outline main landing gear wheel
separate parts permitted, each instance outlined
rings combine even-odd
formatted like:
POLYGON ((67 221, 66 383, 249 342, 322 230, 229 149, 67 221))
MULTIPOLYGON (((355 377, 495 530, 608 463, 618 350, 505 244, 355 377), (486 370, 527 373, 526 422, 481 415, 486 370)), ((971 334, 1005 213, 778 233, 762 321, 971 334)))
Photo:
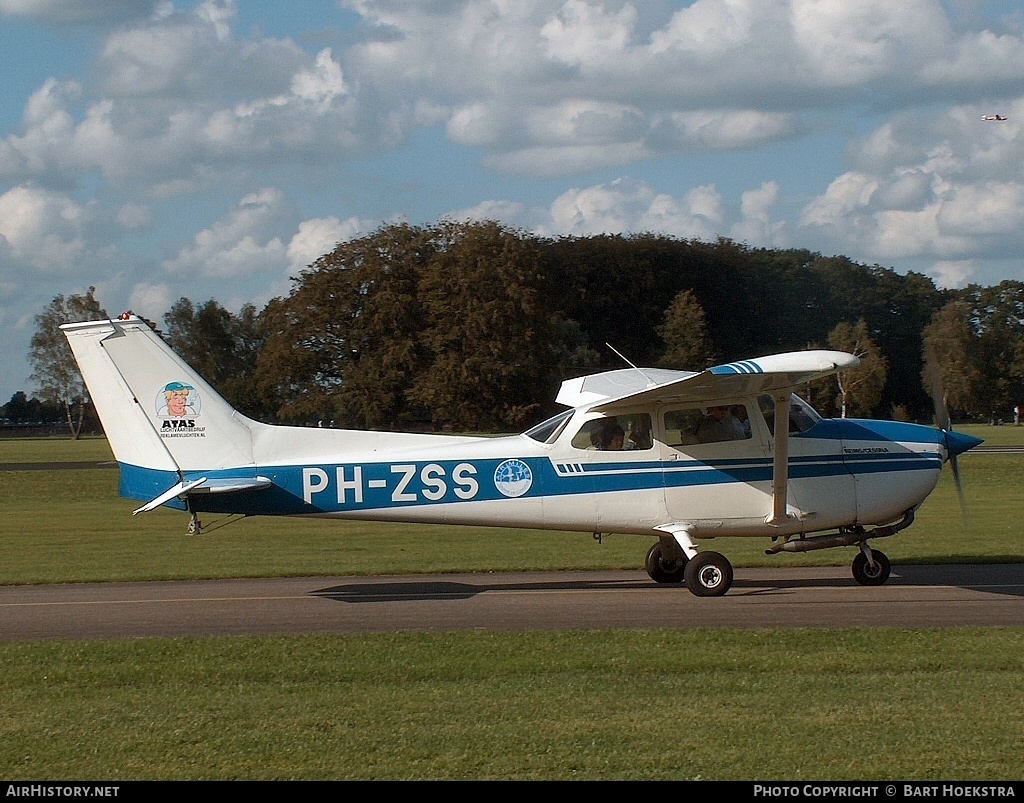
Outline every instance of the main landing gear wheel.
POLYGON ((689 560, 684 571, 684 581, 690 592, 697 596, 707 597, 724 595, 730 589, 733 579, 733 568, 727 558, 718 552, 698 552, 696 556, 689 560))
POLYGON ((861 585, 872 586, 880 586, 886 582, 890 575, 891 567, 890 561, 884 553, 876 550, 871 550, 871 558, 875 565, 872 566, 863 552, 858 553, 852 563, 852 571, 854 579, 861 585))
POLYGON ((679 557, 666 557, 661 542, 653 544, 646 557, 646 569, 651 579, 658 583, 681 583, 684 578, 684 574, 688 561, 684 554, 679 557))

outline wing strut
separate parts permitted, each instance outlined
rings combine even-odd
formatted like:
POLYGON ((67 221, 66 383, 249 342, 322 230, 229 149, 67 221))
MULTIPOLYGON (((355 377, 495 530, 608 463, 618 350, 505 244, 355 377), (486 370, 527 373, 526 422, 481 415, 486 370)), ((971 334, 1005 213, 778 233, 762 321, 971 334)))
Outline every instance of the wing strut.
POLYGON ((788 518, 787 509, 788 485, 788 456, 790 397, 788 393, 774 394, 774 448, 772 488, 773 492, 773 510, 766 523, 773 525, 783 524, 788 518))

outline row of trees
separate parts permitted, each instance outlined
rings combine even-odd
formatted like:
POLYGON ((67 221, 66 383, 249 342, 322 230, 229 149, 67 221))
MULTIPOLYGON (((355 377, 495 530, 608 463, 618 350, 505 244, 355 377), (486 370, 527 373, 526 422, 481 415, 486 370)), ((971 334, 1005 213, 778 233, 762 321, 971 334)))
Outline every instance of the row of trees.
POLYGON ((43 428, 47 430, 66 429, 66 413, 63 404, 44 401, 37 397, 29 398, 24 390, 14 392, 6 404, 0 407, 0 427, 7 429, 36 429, 43 428))
MULTIPOLYGON (((177 351, 244 413, 265 420, 304 423, 326 420, 352 427, 494 429, 519 428, 550 413, 558 383, 569 376, 623 365, 617 351, 635 363, 697 370, 715 363, 786 350, 828 346, 861 355, 862 368, 805 391, 825 414, 877 415, 924 420, 932 418, 934 389, 960 417, 986 418, 992 409, 1010 410, 1024 395, 1024 285, 1018 282, 941 292, 929 278, 799 250, 755 249, 726 240, 709 243, 653 235, 541 238, 495 224, 442 221, 432 226, 388 225, 365 237, 340 244, 296 277, 290 295, 272 300, 262 311, 248 305, 234 315, 212 299, 199 305, 183 297, 163 317, 164 336, 177 351)), ((38 319, 32 354, 38 391, 46 398, 84 399, 84 392, 64 370, 48 342, 62 320, 107 317, 90 292, 85 297, 58 298, 38 319)))

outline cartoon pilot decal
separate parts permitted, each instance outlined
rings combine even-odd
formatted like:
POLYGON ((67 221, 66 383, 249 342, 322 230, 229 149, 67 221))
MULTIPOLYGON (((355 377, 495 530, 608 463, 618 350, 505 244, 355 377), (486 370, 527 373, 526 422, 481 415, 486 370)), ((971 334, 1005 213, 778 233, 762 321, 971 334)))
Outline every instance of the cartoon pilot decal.
POLYGON ((156 401, 157 415, 162 418, 193 418, 199 415, 200 409, 200 400, 198 392, 192 386, 179 382, 169 382, 158 395, 156 401))

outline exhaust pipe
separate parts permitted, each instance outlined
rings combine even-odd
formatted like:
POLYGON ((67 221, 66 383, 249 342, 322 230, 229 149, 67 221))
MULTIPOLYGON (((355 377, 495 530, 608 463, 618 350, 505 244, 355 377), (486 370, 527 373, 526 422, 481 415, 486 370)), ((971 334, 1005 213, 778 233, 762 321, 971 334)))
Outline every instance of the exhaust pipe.
POLYGON ((893 535, 911 525, 914 520, 914 510, 907 510, 900 522, 876 528, 867 533, 861 528, 844 531, 835 534, 806 537, 800 536, 774 545, 765 551, 766 555, 776 554, 780 552, 799 553, 844 546, 851 546, 861 544, 869 538, 887 537, 893 535))

